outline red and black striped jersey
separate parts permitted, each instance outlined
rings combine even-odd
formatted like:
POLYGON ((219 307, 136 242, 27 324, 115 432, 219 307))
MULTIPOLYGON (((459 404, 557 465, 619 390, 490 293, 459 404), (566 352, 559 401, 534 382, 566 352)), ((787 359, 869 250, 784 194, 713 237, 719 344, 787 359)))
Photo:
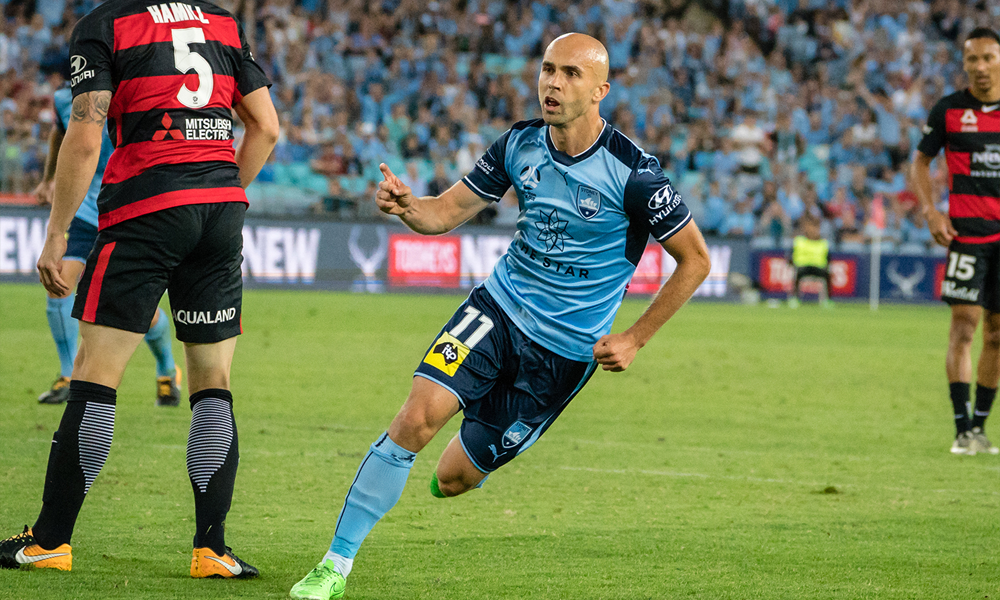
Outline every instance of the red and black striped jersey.
POLYGON ((85 92, 112 91, 107 124, 115 150, 108 161, 98 202, 100 228, 155 211, 180 205, 222 202, 247 202, 235 161, 232 109, 248 93, 271 84, 253 58, 241 27, 230 13, 204 0, 162 3, 135 0, 109 0, 81 19, 75 27, 70 43, 71 85, 74 97, 85 92))
POLYGON ((928 156, 935 157, 944 146, 949 176, 949 216, 958 234, 956 240, 963 243, 986 243, 1000 240, 1000 103, 986 104, 978 100, 967 89, 944 97, 932 108, 918 150, 928 156))

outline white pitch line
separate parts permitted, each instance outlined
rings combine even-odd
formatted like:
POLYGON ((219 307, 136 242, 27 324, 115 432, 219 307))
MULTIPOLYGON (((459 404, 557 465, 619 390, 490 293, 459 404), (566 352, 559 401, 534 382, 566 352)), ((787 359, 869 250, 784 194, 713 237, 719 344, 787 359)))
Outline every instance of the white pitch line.
MULTIPOLYGON (((773 478, 764 478, 743 476, 712 475, 701 473, 692 473, 656 470, 634 469, 606 469, 583 467, 561 466, 559 470, 570 471, 577 471, 606 474, 637 475, 646 475, 677 478, 689 478, 716 479, 762 483, 769 483, 788 484, 802 486, 820 486, 825 487, 833 485, 839 489, 873 487, 856 484, 832 484, 828 482, 811 482, 773 478)), ((973 493, 1000 496, 1000 492, 987 490, 930 489, 878 486, 881 489, 890 491, 909 492, 920 491, 925 492, 963 494, 973 493)))

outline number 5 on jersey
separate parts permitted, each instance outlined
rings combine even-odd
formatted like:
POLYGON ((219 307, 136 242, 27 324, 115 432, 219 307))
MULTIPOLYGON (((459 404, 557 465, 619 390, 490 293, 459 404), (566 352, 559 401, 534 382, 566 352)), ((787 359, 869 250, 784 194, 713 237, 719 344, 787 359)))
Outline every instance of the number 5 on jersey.
POLYGON ((214 89, 214 76, 210 63, 199 53, 191 50, 190 44, 206 44, 203 28, 171 29, 175 68, 183 74, 187 74, 189 70, 194 70, 198 76, 199 84, 197 89, 193 91, 183 84, 176 97, 181 104, 192 109, 202 108, 209 103, 214 89))
POLYGON ((454 375, 472 348, 481 341, 494 326, 493 321, 474 308, 466 307, 464 317, 450 330, 444 333, 435 341, 423 362, 440 370, 450 377, 454 375), (479 324, 462 342, 457 339, 465 333, 474 320, 479 324))

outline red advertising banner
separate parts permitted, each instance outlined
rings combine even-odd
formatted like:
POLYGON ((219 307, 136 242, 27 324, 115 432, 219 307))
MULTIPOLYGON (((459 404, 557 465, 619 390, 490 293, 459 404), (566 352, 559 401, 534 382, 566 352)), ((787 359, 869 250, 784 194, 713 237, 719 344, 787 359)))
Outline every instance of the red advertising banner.
MULTIPOLYGON (((759 281, 762 291, 771 293, 790 292, 794 276, 794 269, 783 255, 767 254, 760 254, 759 259, 759 281)), ((855 295, 856 291, 858 262, 856 258, 838 258, 830 260, 829 267, 831 279, 831 285, 830 296, 835 297, 847 297, 855 295)), ((804 281, 801 288, 802 293, 819 293, 819 283, 812 281, 804 281)))
POLYGON ((388 280, 390 286, 442 287, 451 288, 459 287, 461 260, 460 238, 456 236, 442 237, 432 237, 403 234, 390 234, 389 239, 388 262, 388 280))
POLYGON ((943 261, 935 267, 935 274, 933 288, 933 297, 937 300, 941 300, 941 292, 946 270, 946 263, 943 261))
POLYGON ((628 289, 630 293, 651 294, 657 293, 661 285, 663 256, 664 251, 659 244, 648 244, 644 252, 629 284, 628 289))

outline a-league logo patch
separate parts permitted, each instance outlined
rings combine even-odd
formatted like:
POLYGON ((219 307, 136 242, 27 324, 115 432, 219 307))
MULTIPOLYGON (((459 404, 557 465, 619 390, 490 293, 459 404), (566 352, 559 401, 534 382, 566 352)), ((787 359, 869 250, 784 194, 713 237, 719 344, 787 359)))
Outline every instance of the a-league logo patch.
POLYGON ((502 441, 503 448, 512 448, 518 445, 525 440, 532 430, 532 428, 518 421, 511 425, 504 434, 502 441))
POLYGON ((423 362, 440 370, 450 377, 455 374, 470 351, 470 348, 445 331, 437 341, 435 341, 423 362))
POLYGON ((593 188, 583 185, 579 185, 576 197, 576 205, 581 216, 585 219, 590 219, 598 213, 601 207, 601 196, 600 192, 593 188))

